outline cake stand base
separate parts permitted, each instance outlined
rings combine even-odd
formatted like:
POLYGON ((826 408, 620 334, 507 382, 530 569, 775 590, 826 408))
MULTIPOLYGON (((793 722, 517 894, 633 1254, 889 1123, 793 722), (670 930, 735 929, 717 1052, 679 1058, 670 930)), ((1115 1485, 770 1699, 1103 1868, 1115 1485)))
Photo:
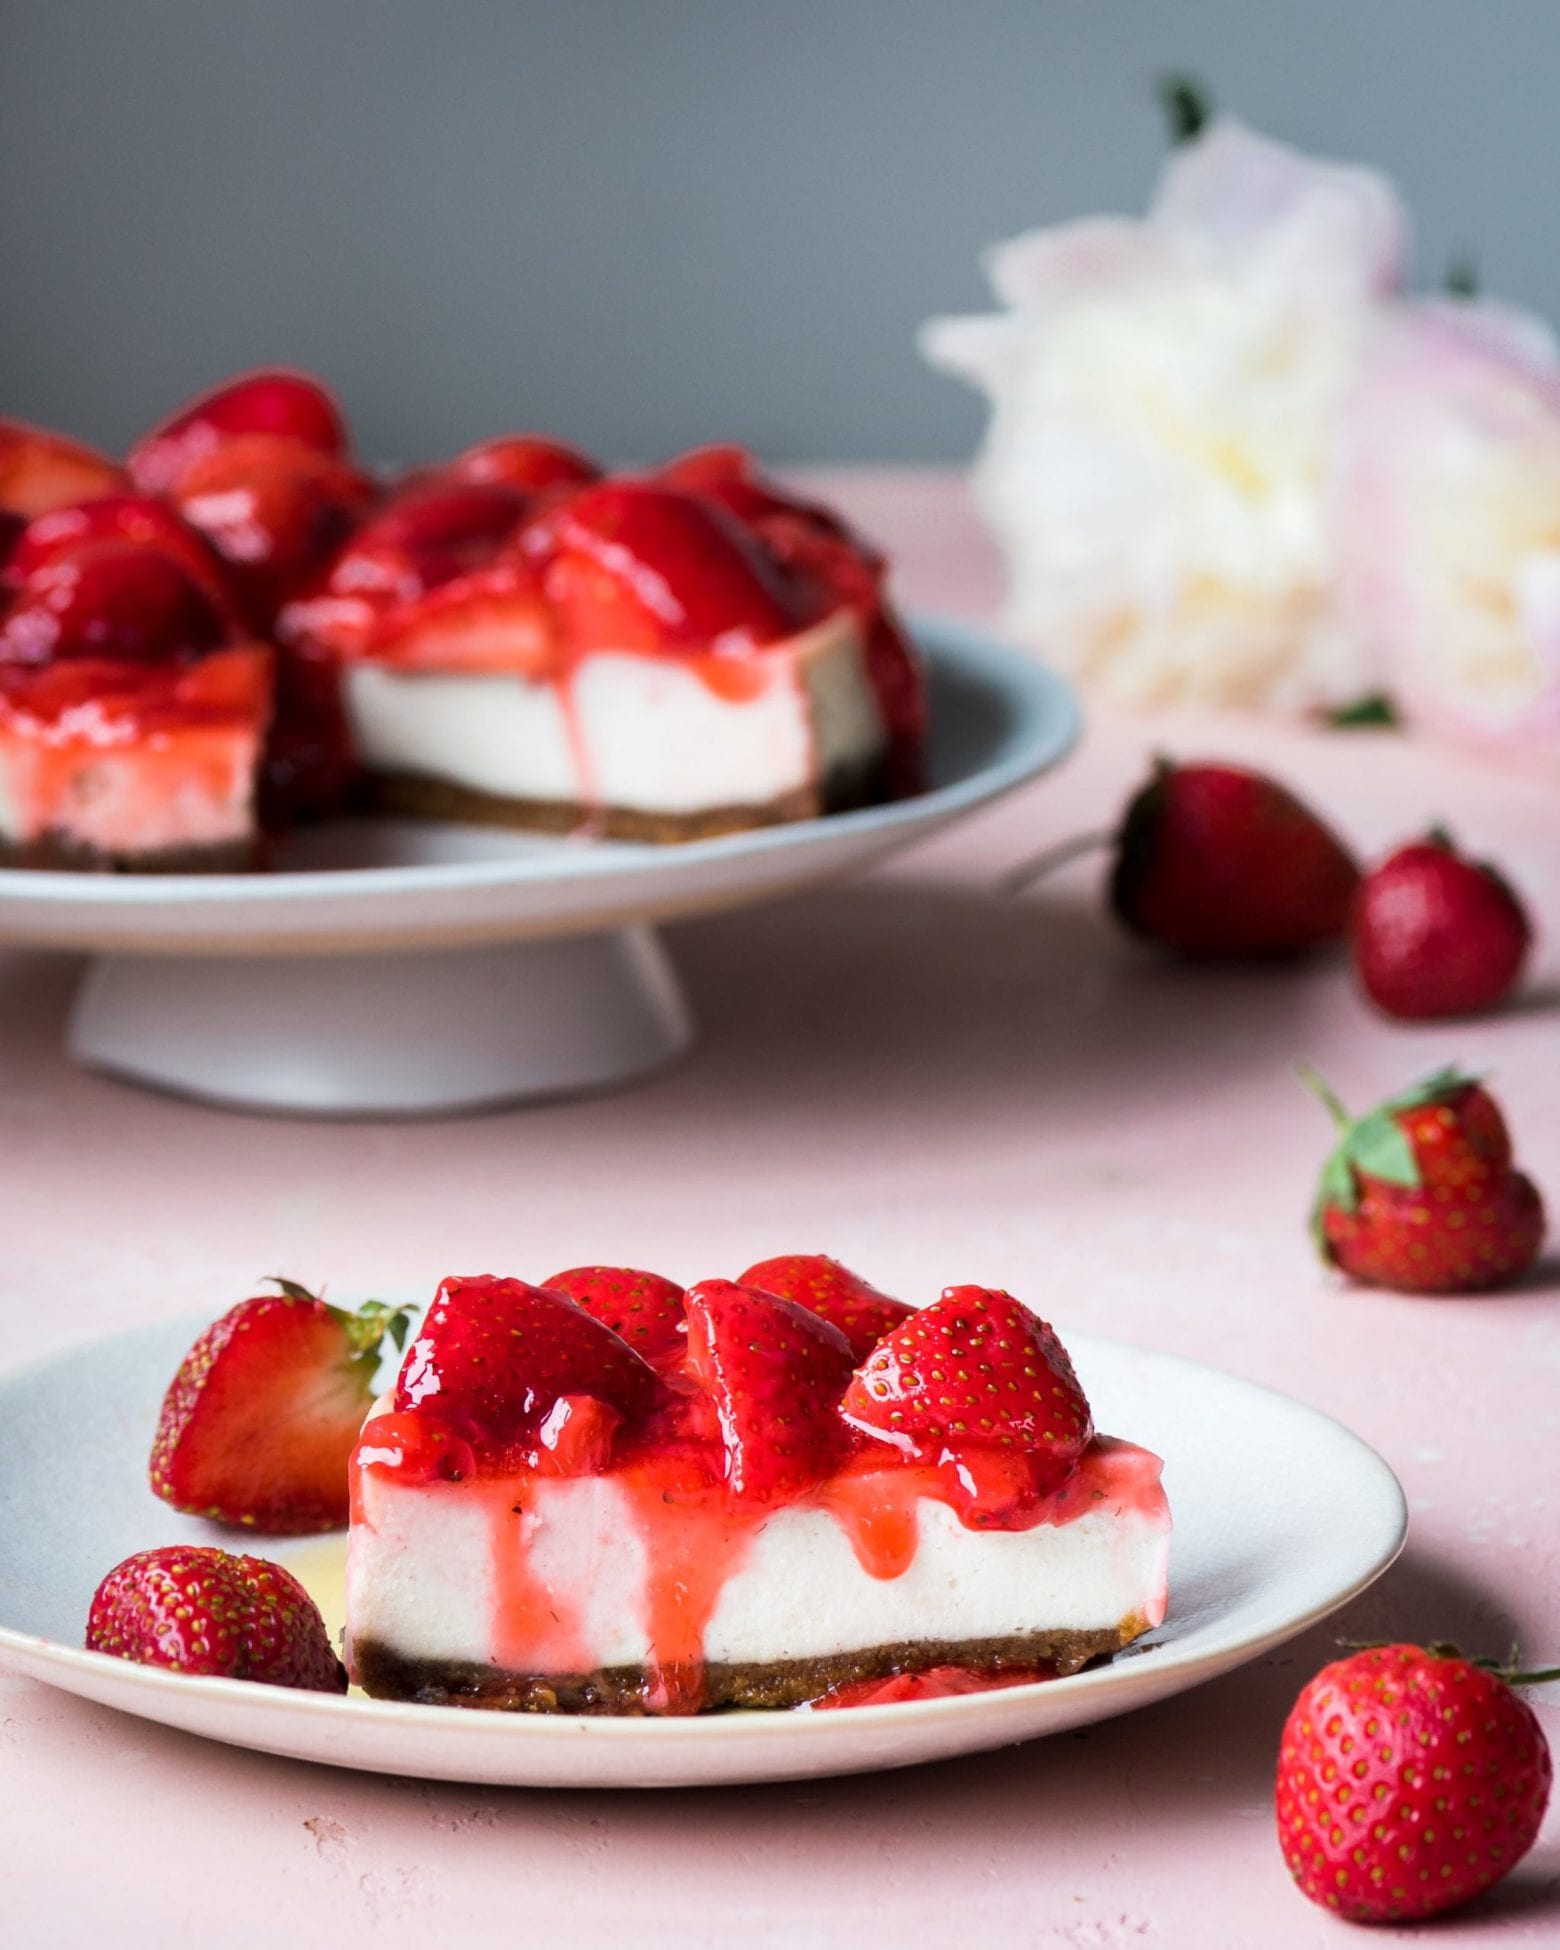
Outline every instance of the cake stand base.
POLYGON ((406 954, 253 959, 111 956, 93 962, 77 995, 68 1035, 70 1053, 81 1064, 133 1082, 237 1109, 330 1116, 434 1115, 581 1094, 624 1084, 670 1062, 690 1045, 693 1026, 666 954, 652 931, 639 928, 481 948, 406 954))

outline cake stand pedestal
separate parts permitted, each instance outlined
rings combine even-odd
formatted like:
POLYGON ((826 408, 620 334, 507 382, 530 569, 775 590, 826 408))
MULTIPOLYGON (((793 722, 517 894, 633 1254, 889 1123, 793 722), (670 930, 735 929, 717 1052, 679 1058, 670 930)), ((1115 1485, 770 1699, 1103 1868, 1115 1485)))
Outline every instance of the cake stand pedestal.
POLYGON ((69 1052, 81 1064, 137 1083, 243 1110, 326 1116, 433 1115, 581 1094, 624 1084, 673 1062, 692 1042, 692 1021, 665 950, 650 928, 633 929, 422 953, 243 958, 111 955, 92 962, 78 992, 68 1032, 69 1052))

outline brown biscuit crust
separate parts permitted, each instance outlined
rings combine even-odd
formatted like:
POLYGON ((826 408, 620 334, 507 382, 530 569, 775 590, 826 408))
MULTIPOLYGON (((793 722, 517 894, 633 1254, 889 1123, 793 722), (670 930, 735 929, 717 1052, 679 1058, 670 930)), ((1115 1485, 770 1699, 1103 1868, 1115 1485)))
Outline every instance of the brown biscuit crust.
MULTIPOLYGON (((1054 1631, 972 1641, 914 1641, 766 1665, 709 1664, 704 1671, 703 1712, 743 1708, 790 1708, 812 1701, 842 1685, 952 1665, 995 1673, 1042 1666, 1059 1678, 1124 1648, 1148 1629, 1142 1615, 1133 1613, 1116 1626, 1090 1631, 1054 1631)), ((506 1711, 630 1715, 646 1714, 647 1675, 641 1667, 620 1667, 567 1675, 518 1672, 469 1662, 406 1658, 379 1642, 359 1640, 353 1648, 354 1681, 373 1697, 506 1711)))
POLYGON ((58 833, 45 833, 20 844, 0 838, 0 867, 109 874, 172 874, 248 872, 259 864, 260 845, 258 836, 203 846, 176 847, 135 854, 106 853, 58 833))

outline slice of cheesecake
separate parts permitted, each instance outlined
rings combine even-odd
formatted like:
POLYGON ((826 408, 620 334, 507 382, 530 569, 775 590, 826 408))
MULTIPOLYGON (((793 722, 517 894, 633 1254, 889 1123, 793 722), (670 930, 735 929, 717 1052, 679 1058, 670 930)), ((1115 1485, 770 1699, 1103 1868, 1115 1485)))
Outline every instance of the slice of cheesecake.
POLYGON ((1067 1674, 1126 1645, 1164 1617, 1170 1521, 1155 1456, 1094 1432, 1086 1401, 1052 1332, 1007 1295, 960 1287, 919 1313, 877 1294, 832 1262, 811 1257, 752 1268, 746 1284, 710 1280, 688 1290, 628 1269, 577 1269, 540 1288, 488 1278, 445 1281, 393 1390, 370 1414, 353 1460, 346 1652, 355 1681, 376 1696, 512 1709, 652 1713, 804 1705, 865 1681, 957 1668, 985 1680, 1067 1674))
POLYGON ((648 840, 699 838, 867 803, 902 789, 921 740, 904 707, 920 676, 864 565, 849 579, 789 560, 714 496, 664 481, 617 478, 526 496, 503 480, 437 479, 415 487, 365 526, 343 552, 321 592, 283 612, 283 638, 338 658, 350 735, 382 807, 414 814, 648 840))
POLYGON ((226 870, 249 866, 256 851, 255 783, 271 708, 273 652, 246 637, 215 562, 198 536, 160 503, 117 493, 45 512, 23 527, 0 570, 0 863, 113 871, 226 870))

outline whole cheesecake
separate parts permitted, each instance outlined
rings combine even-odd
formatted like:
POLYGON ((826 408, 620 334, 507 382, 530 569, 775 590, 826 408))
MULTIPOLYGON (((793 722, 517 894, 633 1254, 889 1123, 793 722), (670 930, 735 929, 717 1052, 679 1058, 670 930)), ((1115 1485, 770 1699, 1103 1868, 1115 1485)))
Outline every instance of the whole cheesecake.
POLYGON ((644 474, 607 477, 578 451, 538 434, 504 435, 388 485, 357 468, 337 404, 308 376, 269 369, 233 381, 185 405, 133 448, 124 467, 51 433, 0 421, 0 855, 10 864, 145 871, 261 864, 264 839, 301 821, 349 809, 648 841, 687 840, 814 816, 918 790, 926 733, 919 662, 889 604, 883 559, 828 510, 780 491, 739 447, 707 447, 644 474))
POLYGON ((1164 1618, 1170 1520, 1156 1456, 1095 1432, 1086 1399, 1053 1332, 1009 1295, 966 1286, 915 1312, 820 1256, 799 1256, 688 1289, 631 1268, 575 1268, 540 1287, 490 1277, 446 1280, 391 1392, 373 1407, 353 1458, 345 1655, 354 1680, 372 1695, 512 1710, 656 1713, 829 1704, 879 1686, 956 1672, 972 1684, 1062 1676, 1124 1647, 1164 1618))

